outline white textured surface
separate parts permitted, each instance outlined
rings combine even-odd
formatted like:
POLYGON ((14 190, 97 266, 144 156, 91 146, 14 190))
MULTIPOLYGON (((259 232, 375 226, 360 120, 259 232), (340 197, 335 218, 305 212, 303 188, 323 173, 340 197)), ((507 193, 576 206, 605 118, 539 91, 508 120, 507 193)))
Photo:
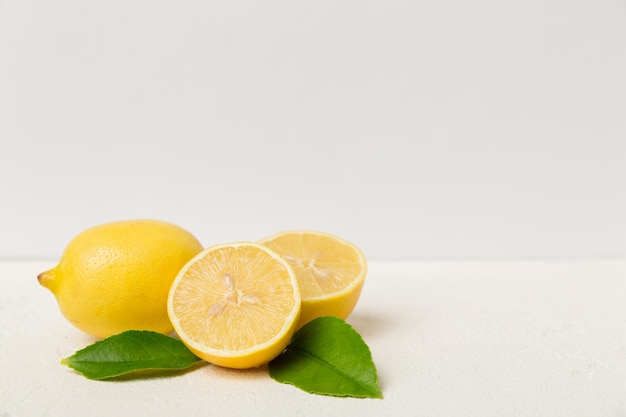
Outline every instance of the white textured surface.
POLYGON ((60 359, 93 341, 64 322, 50 293, 37 285, 35 276, 53 263, 0 263, 0 417, 149 415, 154 417, 179 415, 236 416, 443 416, 626 417, 626 261, 573 261, 569 262, 456 262, 372 263, 362 298, 350 320, 372 349, 385 400, 343 399, 311 395, 269 379, 265 368, 241 372, 206 366, 178 376, 151 379, 102 382, 89 381, 59 364, 60 359))

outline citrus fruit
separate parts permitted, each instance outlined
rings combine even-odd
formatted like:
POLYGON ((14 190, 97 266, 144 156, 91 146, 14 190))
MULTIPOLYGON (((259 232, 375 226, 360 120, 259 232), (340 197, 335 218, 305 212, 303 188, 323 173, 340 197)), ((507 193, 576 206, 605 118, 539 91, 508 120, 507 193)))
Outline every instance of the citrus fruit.
POLYGON ((300 311, 300 294, 296 278, 290 266, 274 252, 256 243, 242 242, 211 246, 196 256, 182 268, 171 287, 168 300, 168 310, 171 322, 180 338, 193 353, 211 363, 229 368, 247 368, 260 366, 270 361, 284 350, 295 330, 300 311))
POLYGON ((167 314, 167 295, 172 282, 183 265, 203 249, 199 241, 186 230, 167 222, 152 220, 129 220, 103 224, 83 231, 70 241, 56 267, 39 275, 38 279, 41 285, 49 289, 55 295, 62 314, 76 327, 94 336, 102 338, 128 330, 151 330, 162 333, 174 331, 167 314))
POLYGON ((359 298, 364 282, 367 270, 366 260, 361 250, 353 244, 339 237, 326 233, 316 231, 296 230, 282 232, 261 240, 260 243, 276 252, 291 265, 297 277, 301 292, 302 302, 299 327, 318 317, 325 316, 335 316, 345 319, 351 313, 359 298))

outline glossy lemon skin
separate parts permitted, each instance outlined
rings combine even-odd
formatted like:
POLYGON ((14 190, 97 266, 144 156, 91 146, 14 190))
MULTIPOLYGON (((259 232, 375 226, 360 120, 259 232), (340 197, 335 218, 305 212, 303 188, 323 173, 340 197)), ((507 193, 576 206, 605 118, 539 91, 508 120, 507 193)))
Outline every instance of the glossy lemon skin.
POLYGON ((58 265, 38 276, 39 283, 55 295, 62 314, 77 328, 96 337, 103 338, 131 329, 150 330, 166 334, 173 331, 167 312, 167 298, 170 286, 182 266, 203 249, 199 241, 189 232, 171 223, 155 220, 129 220, 103 224, 84 231, 71 240, 66 248, 58 265))

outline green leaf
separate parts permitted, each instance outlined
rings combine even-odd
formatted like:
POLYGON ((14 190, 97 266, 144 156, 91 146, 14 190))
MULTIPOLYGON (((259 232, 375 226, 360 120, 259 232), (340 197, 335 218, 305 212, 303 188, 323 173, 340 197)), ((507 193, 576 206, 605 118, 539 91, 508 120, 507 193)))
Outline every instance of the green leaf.
POLYGON ((114 377, 137 371, 156 370, 181 370, 201 361, 179 340, 151 331, 144 331, 130 330, 97 342, 79 351, 67 358, 63 359, 61 363, 81 373, 89 379, 102 379, 114 377))
POLYGON ((376 370, 369 348, 355 329, 340 318, 327 316, 315 319, 298 330, 290 343, 283 353, 269 364, 270 376, 278 382, 290 384, 310 393, 346 397, 357 397, 382 398, 382 393, 379 387, 376 370))

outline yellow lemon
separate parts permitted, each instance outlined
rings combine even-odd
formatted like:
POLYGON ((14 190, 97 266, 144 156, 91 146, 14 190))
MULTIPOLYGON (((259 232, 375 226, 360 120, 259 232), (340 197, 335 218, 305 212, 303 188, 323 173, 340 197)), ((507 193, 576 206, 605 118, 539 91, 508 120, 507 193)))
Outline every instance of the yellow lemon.
POLYGON ((276 252, 290 264, 296 275, 300 287, 302 300, 301 316, 298 328, 317 317, 332 315, 345 319, 353 310, 360 296, 367 272, 367 265, 365 257, 361 250, 355 245, 339 237, 326 233, 316 231, 296 230, 282 232, 261 240, 260 243, 276 252))
POLYGON ((129 220, 104 224, 85 230, 70 241, 56 267, 39 275, 38 279, 41 285, 49 289, 55 296, 62 313, 73 325, 87 333, 102 338, 131 329, 150 330, 169 334, 173 329, 167 314, 167 295, 172 282, 183 265, 203 249, 199 241, 186 230, 167 222, 152 220, 129 220))
POLYGON ((200 253, 182 268, 171 287, 168 300, 168 310, 171 321, 181 340, 198 356, 213 364, 233 368, 248 368, 263 365, 279 355, 287 345, 295 330, 299 318, 301 299, 296 278, 290 266, 274 252, 256 243, 243 242, 212 246, 200 253))

